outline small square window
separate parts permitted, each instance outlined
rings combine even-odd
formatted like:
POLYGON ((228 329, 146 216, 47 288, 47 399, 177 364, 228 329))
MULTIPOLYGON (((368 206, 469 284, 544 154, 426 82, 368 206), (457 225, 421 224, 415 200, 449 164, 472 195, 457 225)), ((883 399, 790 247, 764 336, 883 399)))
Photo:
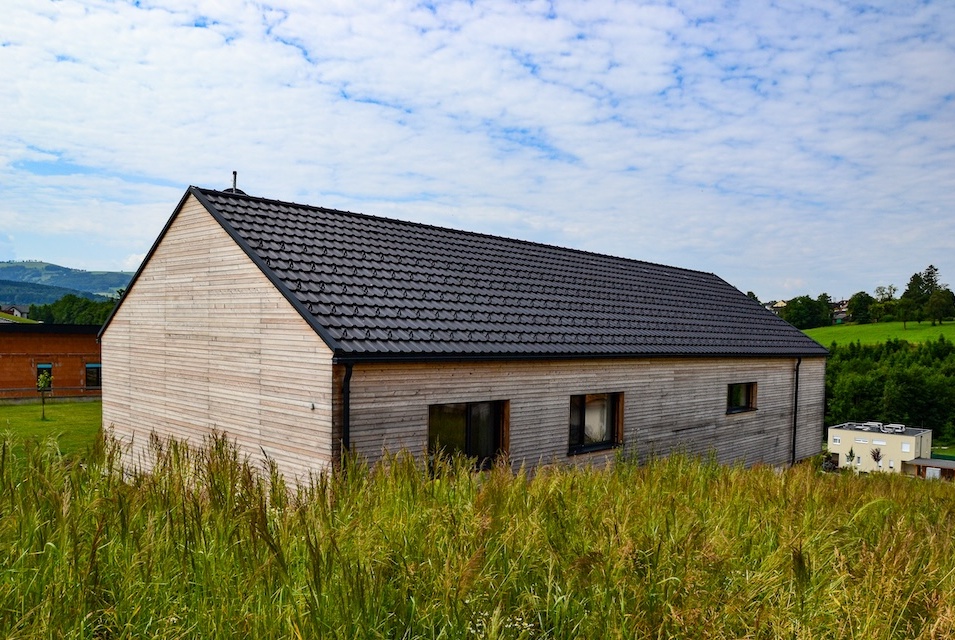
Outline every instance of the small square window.
POLYGON ((756 410, 757 383, 753 382, 747 383, 738 383, 728 385, 727 398, 727 414, 736 413, 756 410))
POLYGON ((833 436, 832 439, 832 444, 837 445, 841 444, 841 437, 839 436, 833 436))
POLYGON ((622 440, 622 405, 623 393, 602 393, 571 396, 570 407, 570 426, 568 455, 572 455, 607 449, 617 446, 622 440))
POLYGON ((911 443, 902 443, 901 448, 902 452, 908 453, 911 452, 911 443))

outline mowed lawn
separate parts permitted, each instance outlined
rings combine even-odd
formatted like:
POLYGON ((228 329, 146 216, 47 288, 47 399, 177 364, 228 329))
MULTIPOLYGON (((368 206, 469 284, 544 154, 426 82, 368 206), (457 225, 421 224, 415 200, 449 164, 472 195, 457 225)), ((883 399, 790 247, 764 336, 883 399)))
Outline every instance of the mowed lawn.
POLYGON ((101 401, 91 402, 51 402, 48 399, 45 410, 46 420, 41 419, 41 403, 10 405, 0 405, 0 433, 4 437, 9 436, 15 445, 20 445, 29 440, 43 441, 51 437, 55 438, 61 452, 66 455, 83 454, 93 445, 102 423, 102 405, 101 401))
POLYGON ((828 347, 834 342, 841 345, 857 342, 864 344, 876 344, 885 342, 891 339, 898 339, 907 341, 911 343, 921 343, 933 341, 944 335, 946 339, 955 342, 955 322, 949 322, 939 325, 932 326, 931 321, 924 321, 920 324, 915 322, 908 322, 903 330, 903 322, 895 322, 859 325, 850 324, 816 328, 803 331, 809 336, 824 346, 828 347))

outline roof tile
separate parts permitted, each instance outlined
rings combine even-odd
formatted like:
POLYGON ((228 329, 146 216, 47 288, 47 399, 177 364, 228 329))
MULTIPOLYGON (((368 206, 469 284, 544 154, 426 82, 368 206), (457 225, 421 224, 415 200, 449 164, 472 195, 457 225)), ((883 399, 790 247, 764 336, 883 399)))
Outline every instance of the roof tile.
POLYGON ((715 275, 593 253, 334 210, 256 198, 242 194, 193 188, 193 192, 298 305, 341 357, 357 359, 435 357, 567 357, 677 355, 736 355, 825 356, 825 349, 715 275))

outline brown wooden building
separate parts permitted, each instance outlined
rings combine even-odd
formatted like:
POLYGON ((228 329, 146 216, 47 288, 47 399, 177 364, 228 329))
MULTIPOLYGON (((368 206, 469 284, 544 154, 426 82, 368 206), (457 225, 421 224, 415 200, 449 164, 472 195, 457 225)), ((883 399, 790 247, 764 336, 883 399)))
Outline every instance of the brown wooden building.
POLYGON ((0 325, 0 400, 38 399, 37 380, 42 371, 49 371, 54 379, 48 397, 57 398, 95 397, 101 396, 101 368, 100 347, 97 337, 101 325, 68 325, 5 323, 0 325))
POLYGON ((421 456, 449 450, 470 454, 483 463, 505 454, 515 464, 604 462, 621 452, 638 458, 679 450, 716 454, 722 462, 788 464, 820 452, 823 435, 825 349, 713 274, 496 237, 252 197, 233 190, 222 192, 189 187, 102 332, 104 424, 129 445, 129 462, 148 465, 144 452, 151 432, 196 442, 214 429, 227 432, 250 457, 270 456, 288 476, 329 470, 346 447, 375 462, 386 451, 408 450, 421 456))

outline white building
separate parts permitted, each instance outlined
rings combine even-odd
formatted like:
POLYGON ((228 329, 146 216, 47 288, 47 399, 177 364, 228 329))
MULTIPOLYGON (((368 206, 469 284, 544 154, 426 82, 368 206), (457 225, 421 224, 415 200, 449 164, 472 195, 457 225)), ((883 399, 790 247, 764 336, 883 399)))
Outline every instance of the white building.
POLYGON ((903 464, 920 458, 925 459, 931 458, 932 432, 928 429, 907 427, 900 424, 885 424, 878 422, 849 422, 828 428, 828 450, 833 461, 841 468, 850 467, 858 472, 882 471, 896 473, 903 472, 916 476, 915 466, 909 465, 903 469, 903 464))

